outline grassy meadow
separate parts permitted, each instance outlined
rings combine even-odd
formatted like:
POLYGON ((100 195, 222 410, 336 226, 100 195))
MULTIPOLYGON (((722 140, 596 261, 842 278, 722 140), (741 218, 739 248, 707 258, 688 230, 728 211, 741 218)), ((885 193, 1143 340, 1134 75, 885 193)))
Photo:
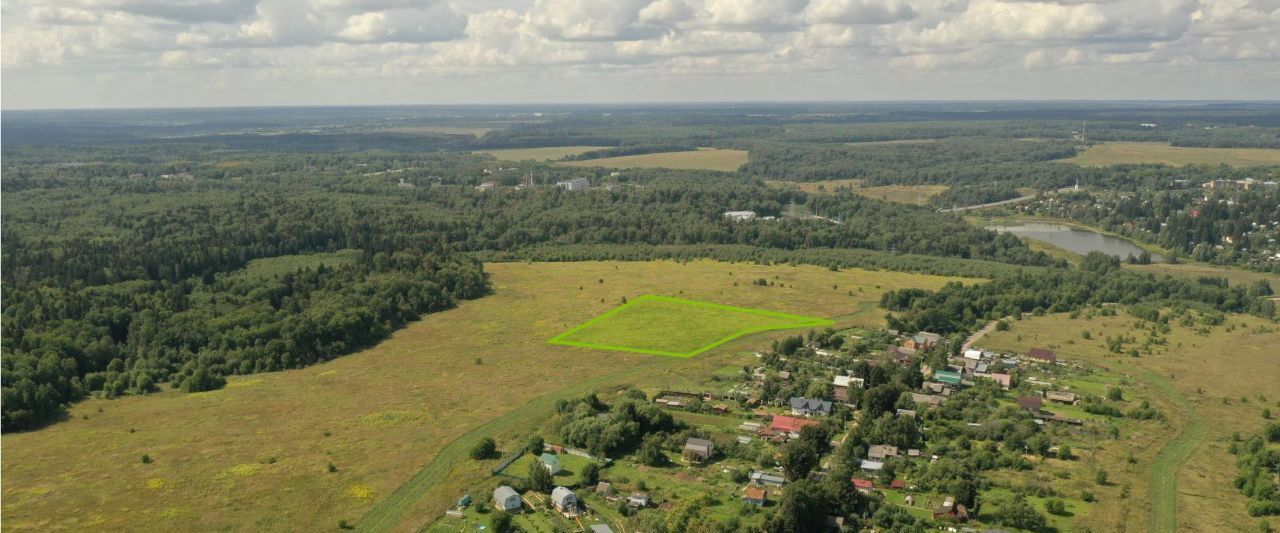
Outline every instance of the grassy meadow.
POLYGON ((593 159, 562 163, 567 166, 621 168, 659 168, 701 170, 712 170, 728 172, 735 171, 748 161, 748 153, 742 150, 702 148, 691 151, 667 152, 593 159))
POLYGON ((666 297, 643 295, 619 306, 552 339, 552 343, 586 347, 681 357, 689 357, 740 336, 761 331, 825 326, 831 323, 822 319, 666 297))
POLYGON ((468 135, 476 137, 481 137, 495 128, 485 127, 449 126, 406 126, 404 127, 398 127, 388 128, 384 131, 395 133, 427 134, 468 135))
POLYGON ((500 160, 511 161, 523 161, 527 160, 542 161, 549 161, 562 159, 567 156, 576 155, 590 151, 604 149, 609 147, 589 146, 563 146, 557 147, 520 148, 479 151, 475 153, 490 155, 500 160))
POLYGON ((788 332, 767 333, 736 340, 689 360, 546 344, 546 340, 615 306, 622 298, 652 293, 835 319, 839 325, 881 325, 883 313, 874 307, 884 289, 908 287, 937 288, 953 278, 855 270, 831 271, 819 267, 664 261, 659 262, 505 263, 487 265, 496 293, 413 323, 375 347, 310 368, 230 378, 226 389, 189 395, 170 389, 144 397, 87 400, 71 407, 68 419, 33 432, 3 434, 5 530, 97 529, 114 530, 322 530, 336 528, 339 519, 376 529, 414 530, 435 520, 460 493, 488 476, 496 461, 470 461, 465 457, 473 441, 490 435, 507 451, 545 420, 558 399, 625 384, 671 388, 691 385, 731 364, 741 365, 761 342, 788 332), (750 283, 759 277, 775 281, 770 287, 750 283))
POLYGON ((1280 165, 1280 150, 1256 148, 1222 148, 1174 147, 1164 143, 1134 142, 1118 142, 1093 145, 1082 153, 1061 161, 1087 166, 1104 166, 1120 164, 1141 164, 1146 163, 1179 166, 1198 164, 1225 164, 1239 167, 1273 165, 1280 165))
POLYGON ((866 187, 853 189, 853 193, 869 198, 904 204, 925 205, 934 197, 947 190, 949 186, 941 185, 889 185, 885 186, 866 187))
MULTIPOLYGON (((1178 325, 1179 319, 1170 320, 1171 331, 1135 358, 1126 354, 1130 348, 1141 347, 1150 336, 1150 325, 1120 311, 1114 317, 1050 315, 1015 322, 1009 331, 991 333, 980 344, 983 348, 1022 352, 1031 347, 1055 348, 1060 360, 1081 361, 1119 379, 1127 405, 1145 399, 1164 414, 1165 421, 1115 420, 1121 434, 1118 440, 1103 439, 1071 445, 1080 459, 1065 467, 1072 481, 1055 481, 1055 486, 1085 486, 1098 495, 1093 511, 1075 518, 1075 529, 1099 531, 1244 531, 1257 529, 1257 519, 1246 514, 1244 497, 1231 484, 1236 474, 1235 457, 1227 452, 1232 432, 1250 435, 1266 424, 1260 410, 1280 407, 1280 392, 1275 383, 1280 374, 1280 325, 1253 317, 1231 314, 1221 326, 1178 325), (1104 345, 1106 337, 1128 337, 1123 354, 1110 353, 1104 345), (1106 486, 1093 485, 1093 473, 1100 469, 1108 470, 1109 480, 1106 486)), ((1097 385, 1083 385, 1082 391, 1097 393, 1097 385)))

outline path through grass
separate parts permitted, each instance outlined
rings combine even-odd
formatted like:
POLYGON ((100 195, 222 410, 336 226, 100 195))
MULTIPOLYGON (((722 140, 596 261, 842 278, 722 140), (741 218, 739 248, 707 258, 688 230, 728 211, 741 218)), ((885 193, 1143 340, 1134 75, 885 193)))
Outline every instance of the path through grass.
POLYGON ((1153 386, 1166 395, 1182 410, 1188 421, 1186 428, 1174 439, 1165 445, 1152 466, 1151 473, 1152 501, 1149 530, 1155 532, 1174 532, 1178 530, 1177 507, 1178 485, 1178 473, 1194 451, 1205 438, 1207 431, 1204 421, 1195 411, 1185 397, 1180 394, 1164 376, 1148 371, 1146 377, 1153 386))

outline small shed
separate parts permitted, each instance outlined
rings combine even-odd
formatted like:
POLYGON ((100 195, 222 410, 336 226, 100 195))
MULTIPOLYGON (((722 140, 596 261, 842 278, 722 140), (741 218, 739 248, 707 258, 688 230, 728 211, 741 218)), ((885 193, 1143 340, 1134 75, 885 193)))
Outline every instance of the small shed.
POLYGON ((462 496, 457 502, 457 508, 465 508, 472 504, 472 497, 468 494, 462 496))
POLYGON ((509 512, 519 511, 522 506, 520 495, 511 487, 503 485, 496 488, 493 494, 495 508, 509 512))
POLYGON ((758 506, 764 506, 767 500, 767 490, 763 487, 753 485, 749 485, 744 492, 743 500, 746 504, 758 506))
POLYGON ((560 463, 556 455, 549 453, 543 453, 538 459, 549 472, 553 475, 558 474, 561 470, 560 463))
POLYGON ((563 486, 558 486, 553 489, 551 496, 553 506, 559 511, 563 513, 575 513, 577 509, 577 498, 573 491, 563 486))
POLYGON ((698 463, 706 461, 710 459, 714 452, 714 443, 709 440, 698 438, 689 438, 684 446, 682 455, 685 460, 698 463))
POLYGON ((649 496, 644 493, 635 493, 628 497, 627 502, 628 506, 640 508, 644 508, 648 506, 650 502, 649 496))
POLYGON ((589 529, 591 533, 615 533, 608 525, 602 524, 594 524, 596 525, 591 525, 589 529))

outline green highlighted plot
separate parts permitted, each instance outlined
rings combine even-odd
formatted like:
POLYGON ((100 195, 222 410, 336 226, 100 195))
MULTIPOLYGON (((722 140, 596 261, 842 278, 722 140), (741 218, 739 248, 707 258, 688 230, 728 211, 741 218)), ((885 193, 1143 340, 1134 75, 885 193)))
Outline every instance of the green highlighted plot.
POLYGON ((653 295, 643 295, 571 329, 549 340, 553 344, 677 357, 691 357, 742 336, 762 331, 829 326, 834 322, 822 318, 796 315, 653 295))

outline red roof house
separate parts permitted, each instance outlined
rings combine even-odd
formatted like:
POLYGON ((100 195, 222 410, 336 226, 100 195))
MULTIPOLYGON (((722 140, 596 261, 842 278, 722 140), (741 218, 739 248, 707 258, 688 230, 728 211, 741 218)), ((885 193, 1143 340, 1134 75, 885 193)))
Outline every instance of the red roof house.
POLYGON ((778 433, 791 434, 798 434, 803 427, 820 425, 817 420, 794 417, 782 415, 775 415, 770 424, 769 429, 778 433))
POLYGON ((857 478, 853 478, 852 482, 855 488, 860 492, 866 493, 874 489, 874 485, 872 481, 864 479, 857 478))
POLYGON ((901 479, 894 479, 890 484, 890 489, 900 490, 905 489, 905 481, 901 479))

